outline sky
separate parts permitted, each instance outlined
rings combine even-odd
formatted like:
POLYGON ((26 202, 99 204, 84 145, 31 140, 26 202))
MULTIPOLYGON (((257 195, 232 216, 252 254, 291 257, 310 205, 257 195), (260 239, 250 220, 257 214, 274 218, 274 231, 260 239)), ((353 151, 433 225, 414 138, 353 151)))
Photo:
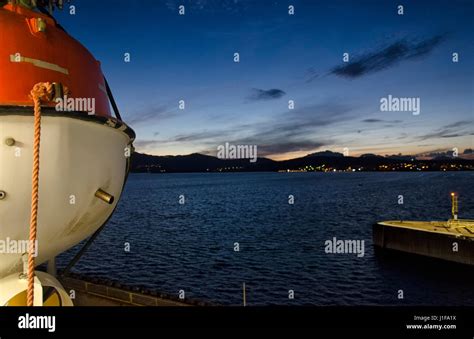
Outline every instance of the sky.
POLYGON ((223 144, 258 145, 258 155, 278 160, 292 158, 327 149, 356 156, 364 153, 420 155, 458 149, 474 148, 474 1, 336 1, 166 0, 112 1, 72 0, 76 13, 71 16, 67 8, 55 16, 67 31, 86 46, 101 63, 124 119, 137 132, 136 151, 158 155, 173 155, 199 153, 216 155, 218 146, 223 144), (420 98, 420 115, 405 111, 381 111, 380 100, 389 96, 400 98, 420 98), (185 5, 185 15, 178 15, 179 5, 185 5), (404 15, 398 15, 398 5, 403 5, 404 15), (287 13, 290 5, 294 6, 294 16, 287 13), (124 60, 125 53, 130 53, 130 63, 124 60), (239 63, 234 62, 234 53, 239 53, 239 63), (453 53, 458 53, 458 63, 453 62, 453 53), (344 52, 349 54, 348 63, 343 60, 344 52), (180 100, 184 100, 185 109, 179 109, 180 100), (294 109, 289 109, 289 100, 294 101, 294 109))

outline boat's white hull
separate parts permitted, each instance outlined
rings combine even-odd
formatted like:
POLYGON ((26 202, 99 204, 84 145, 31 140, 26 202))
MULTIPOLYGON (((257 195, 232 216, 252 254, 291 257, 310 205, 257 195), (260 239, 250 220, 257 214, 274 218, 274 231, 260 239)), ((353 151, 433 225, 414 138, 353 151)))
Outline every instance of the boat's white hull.
MULTIPOLYGON (((35 271, 34 288, 34 306, 73 306, 73 302, 68 293, 57 279, 45 272, 35 271), (53 289, 52 293, 49 297, 44 293, 48 289, 53 289), (48 298, 44 300, 46 296, 48 298)), ((27 287, 28 283, 26 278, 14 273, 0 279, 0 306, 27 306, 27 287)))
MULTIPOLYGON (((104 224, 113 211, 122 191, 127 169, 127 155, 125 150, 130 146, 131 140, 129 136, 119 129, 86 120, 62 116, 44 116, 42 120, 38 228, 38 256, 35 263, 40 264, 75 245, 90 235, 104 224), (99 188, 114 196, 115 200, 111 205, 94 196, 99 188)), ((0 115, 0 191, 6 192, 6 197, 0 201, 0 242, 28 240, 31 200, 32 153, 33 135, 33 117, 29 115, 0 115), (13 138, 16 143, 9 147, 4 141, 8 138, 13 138)), ((14 272, 22 272, 22 253, 0 253, 0 278, 14 272)))

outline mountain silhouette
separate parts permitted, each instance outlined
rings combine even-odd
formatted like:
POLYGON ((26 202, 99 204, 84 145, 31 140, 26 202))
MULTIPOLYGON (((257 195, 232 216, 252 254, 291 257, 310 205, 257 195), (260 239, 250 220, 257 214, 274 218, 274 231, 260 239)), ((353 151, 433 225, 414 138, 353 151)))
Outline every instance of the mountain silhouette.
POLYGON ((301 158, 279 161, 259 157, 256 162, 252 162, 248 159, 220 159, 216 157, 197 153, 187 155, 169 156, 158 156, 135 152, 131 158, 131 172, 165 173, 190 172, 247 172, 270 171, 355 171, 402 171, 425 170, 431 171, 450 170, 474 170, 474 160, 458 158, 437 158, 430 160, 418 160, 409 156, 399 157, 390 156, 386 157, 370 154, 366 154, 359 157, 353 157, 345 156, 340 153, 327 151, 310 154, 301 158))

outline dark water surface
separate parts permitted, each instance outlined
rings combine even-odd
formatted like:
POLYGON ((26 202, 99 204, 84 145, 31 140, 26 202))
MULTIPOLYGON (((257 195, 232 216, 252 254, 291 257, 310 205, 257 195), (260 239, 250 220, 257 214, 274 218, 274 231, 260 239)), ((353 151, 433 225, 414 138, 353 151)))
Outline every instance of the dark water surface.
MULTIPOLYGON (((252 305, 293 304, 304 305, 474 305, 474 273, 473 268, 409 256, 373 253, 371 227, 374 222, 387 219, 445 220, 450 217, 450 191, 459 192, 460 217, 474 219, 474 173, 253 173, 195 174, 131 174, 116 212, 106 228, 77 265, 73 271, 134 286, 140 286, 174 295, 184 289, 186 297, 239 306, 242 300, 242 282, 247 285, 247 304, 252 305), (365 240, 365 255, 361 258, 354 254, 326 254, 324 242, 334 237, 341 239, 365 240), (287 204, 289 194, 295 197, 294 205, 287 204), (288 290, 294 290, 295 300, 288 299, 288 290), (397 204, 399 194, 404 196, 404 205, 397 204), (404 300, 397 299, 398 290, 403 290, 404 300), (179 195, 185 195, 185 204, 179 204, 179 195), (130 252, 124 251, 125 243, 130 243, 130 252), (240 252, 233 251, 236 241, 240 247, 240 252)), ((61 255, 60 263, 65 264, 77 248, 61 255)))

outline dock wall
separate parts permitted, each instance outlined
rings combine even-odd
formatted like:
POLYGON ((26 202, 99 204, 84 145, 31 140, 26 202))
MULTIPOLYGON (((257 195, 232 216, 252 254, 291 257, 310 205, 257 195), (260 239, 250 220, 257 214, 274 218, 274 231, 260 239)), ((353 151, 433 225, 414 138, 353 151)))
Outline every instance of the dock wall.
POLYGON ((393 226, 383 225, 377 223, 373 225, 373 239, 374 245, 382 248, 400 251, 415 254, 456 262, 464 264, 474 265, 474 240, 468 238, 425 231, 393 226), (457 243, 457 251, 455 251, 455 243, 457 243))

